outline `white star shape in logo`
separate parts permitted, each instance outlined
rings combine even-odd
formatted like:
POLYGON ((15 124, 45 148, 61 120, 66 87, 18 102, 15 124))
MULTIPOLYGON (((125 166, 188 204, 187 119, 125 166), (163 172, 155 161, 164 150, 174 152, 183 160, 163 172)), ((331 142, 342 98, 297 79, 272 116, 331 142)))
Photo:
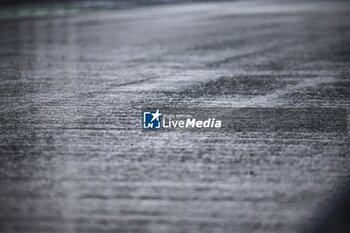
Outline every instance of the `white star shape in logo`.
POLYGON ((153 117, 151 121, 152 123, 156 118, 157 120, 159 116, 163 114, 159 113, 159 109, 157 109, 156 113, 152 113, 153 117))

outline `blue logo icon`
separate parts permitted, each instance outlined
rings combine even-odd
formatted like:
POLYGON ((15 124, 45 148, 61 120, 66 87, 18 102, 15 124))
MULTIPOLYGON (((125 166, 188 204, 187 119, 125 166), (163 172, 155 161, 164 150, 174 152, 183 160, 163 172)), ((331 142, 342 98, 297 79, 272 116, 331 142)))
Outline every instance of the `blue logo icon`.
POLYGON ((158 108, 156 112, 144 112, 143 121, 144 122, 143 127, 146 129, 156 129, 160 128, 161 122, 161 113, 159 113, 159 109, 158 108))

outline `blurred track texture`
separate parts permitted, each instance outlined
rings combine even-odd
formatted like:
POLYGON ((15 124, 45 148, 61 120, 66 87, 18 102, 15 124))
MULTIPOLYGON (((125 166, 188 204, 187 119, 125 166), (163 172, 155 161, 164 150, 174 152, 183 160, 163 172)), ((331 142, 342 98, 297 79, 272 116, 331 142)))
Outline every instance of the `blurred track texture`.
MULTIPOLYGON (((335 198, 334 194, 341 191, 350 172, 348 124, 339 131, 325 132, 316 130, 270 131, 229 132, 225 131, 197 132, 178 131, 162 133, 141 131, 141 110, 143 106, 162 107, 191 107, 316 108, 322 113, 322 108, 350 109, 350 25, 349 2, 337 2, 237 1, 229 2, 155 6, 112 11, 102 11, 69 16, 0 21, 0 232, 47 233, 55 232, 188 233, 219 233, 238 232, 283 233, 300 232, 318 223, 335 198)), ((305 112, 304 118, 316 117, 305 112)))

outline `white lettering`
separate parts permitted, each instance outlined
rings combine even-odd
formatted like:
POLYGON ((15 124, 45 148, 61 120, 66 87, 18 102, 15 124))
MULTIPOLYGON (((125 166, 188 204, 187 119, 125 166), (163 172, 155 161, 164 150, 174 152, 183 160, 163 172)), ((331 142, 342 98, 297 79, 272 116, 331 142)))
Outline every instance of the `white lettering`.
POLYGON ((191 119, 187 119, 186 126, 187 127, 195 127, 195 125, 196 119, 192 119, 191 121, 191 119))

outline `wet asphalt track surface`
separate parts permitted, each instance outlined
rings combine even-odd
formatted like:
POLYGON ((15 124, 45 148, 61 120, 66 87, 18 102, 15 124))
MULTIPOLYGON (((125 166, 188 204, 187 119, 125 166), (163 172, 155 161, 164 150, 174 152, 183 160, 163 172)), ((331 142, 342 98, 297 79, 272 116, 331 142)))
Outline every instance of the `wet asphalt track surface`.
MULTIPOLYGON (((47 19, 13 20, 0 22, 0 154, 0 232, 66 232, 125 232, 141 233, 176 232, 192 233, 301 232, 318 223, 344 185, 350 172, 348 126, 344 124, 342 130, 321 131, 305 129, 294 131, 218 131, 142 132, 139 127, 142 106, 167 107, 251 107, 255 108, 308 107, 317 108, 322 116, 323 108, 350 109, 349 59, 350 55, 350 19, 348 3, 269 3, 258 1, 249 3, 198 4, 175 6, 162 6, 87 14, 47 19)), ((306 112, 304 118, 318 117, 306 112)))

